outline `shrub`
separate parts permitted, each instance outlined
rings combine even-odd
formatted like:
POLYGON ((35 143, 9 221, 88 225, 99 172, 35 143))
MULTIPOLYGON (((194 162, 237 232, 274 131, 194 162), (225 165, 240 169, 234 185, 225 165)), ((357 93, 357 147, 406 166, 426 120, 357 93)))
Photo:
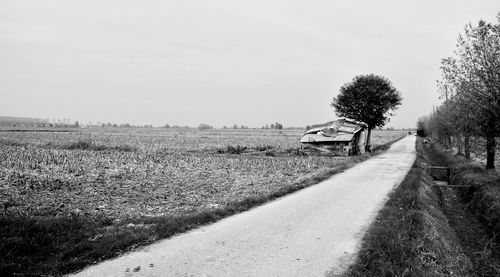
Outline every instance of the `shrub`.
POLYGON ((247 148, 246 146, 242 146, 238 145, 236 147, 229 145, 224 149, 219 149, 218 148, 217 153, 222 154, 240 154, 244 152, 247 148))
POLYGON ((265 154, 265 156, 275 156, 275 152, 271 151, 266 151, 265 154))
POLYGON ((227 153, 234 154, 240 154, 244 152, 247 148, 246 146, 242 146, 238 145, 235 147, 231 146, 227 146, 227 153))
POLYGON ((198 127, 199 130, 204 130, 213 129, 213 126, 207 124, 201 123, 198 127))
POLYGON ((93 144, 91 140, 78 140, 80 141, 69 143, 63 148, 70 150, 78 149, 87 150, 92 148, 93 146, 93 144))
POLYGON ((270 145, 258 145, 254 147, 255 150, 260 151, 265 151, 269 150, 274 149, 274 146, 270 145))
MULTIPOLYGON (((69 150, 77 150, 102 151, 117 151, 132 152, 136 150, 134 147, 127 145, 114 146, 98 145, 94 143, 93 142, 93 141, 89 139, 84 139, 86 140, 80 140, 76 142, 72 142, 65 145, 61 146, 61 148, 69 150)), ((48 148, 52 148, 56 145, 50 144, 52 143, 48 143, 44 146, 48 148)))

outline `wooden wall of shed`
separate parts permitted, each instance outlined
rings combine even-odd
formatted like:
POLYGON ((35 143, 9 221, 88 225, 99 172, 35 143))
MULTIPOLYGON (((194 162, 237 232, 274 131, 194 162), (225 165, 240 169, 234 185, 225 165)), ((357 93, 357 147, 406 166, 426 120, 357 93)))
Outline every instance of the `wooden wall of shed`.
POLYGON ((365 153, 365 147, 366 143, 367 135, 366 129, 362 129, 364 130, 360 131, 354 135, 350 143, 349 142, 350 152, 349 156, 350 155, 356 155, 365 153))
POLYGON ((363 130, 359 132, 358 147, 360 150, 360 154, 365 153, 365 149, 367 136, 367 131, 368 130, 364 129, 363 130))

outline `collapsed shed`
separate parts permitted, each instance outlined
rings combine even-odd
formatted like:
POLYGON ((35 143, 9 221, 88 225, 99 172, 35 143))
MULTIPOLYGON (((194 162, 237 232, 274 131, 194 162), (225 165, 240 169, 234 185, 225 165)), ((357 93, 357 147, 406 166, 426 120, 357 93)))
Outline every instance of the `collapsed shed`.
POLYGON ((343 155, 357 155, 365 152, 365 148, 367 141, 367 136, 368 126, 365 122, 360 122, 350 119, 342 118, 340 119, 317 126, 306 131, 301 139, 301 143, 323 151, 331 151, 343 155))

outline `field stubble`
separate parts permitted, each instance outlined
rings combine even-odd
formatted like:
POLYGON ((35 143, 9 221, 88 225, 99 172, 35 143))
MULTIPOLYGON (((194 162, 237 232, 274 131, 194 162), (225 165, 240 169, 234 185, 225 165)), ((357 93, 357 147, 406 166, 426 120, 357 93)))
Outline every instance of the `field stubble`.
MULTIPOLYGON (((93 261, 111 256, 129 246, 154 239, 154 232, 136 230, 151 228, 151 224, 165 227, 174 224, 184 215, 199 214, 231 208, 237 203, 294 190, 293 186, 321 171, 339 168, 353 162, 351 157, 337 157, 315 154, 311 155, 301 150, 300 142, 301 130, 239 130, 139 129, 117 130, 88 129, 77 132, 0 132, 0 193, 3 209, 2 217, 7 227, 1 232, 8 242, 0 247, 4 249, 16 244, 17 250, 0 249, 1 253, 6 253, 19 260, 15 255, 26 255, 16 241, 22 240, 25 248, 38 243, 40 248, 48 247, 51 253, 38 253, 42 265, 32 257, 23 256, 24 262, 15 262, 7 257, 5 263, 12 262, 6 272, 45 273, 58 274, 71 271, 93 261), (75 226, 82 224, 80 229, 63 241, 58 245, 43 246, 47 241, 44 234, 40 234, 40 241, 29 244, 23 236, 32 237, 33 228, 38 232, 53 228, 51 220, 66 222, 68 218, 75 221, 75 226), (58 267, 51 267, 51 263, 43 260, 43 256, 59 256, 51 258, 58 267), (76 241, 66 245, 77 237, 83 237, 88 244, 76 241), (31 269, 22 270, 18 267, 25 262, 31 269), (89 250, 101 246, 117 249, 89 250), (116 244, 117 237, 122 238, 123 244, 116 244), (75 258, 87 251, 88 255, 82 258, 75 258), (147 218, 151 218, 149 224, 144 224, 147 218), (110 242, 101 241, 108 236, 110 242), (229 149, 240 149, 234 153, 229 149)), ((373 131, 373 146, 387 143, 403 136, 405 132, 373 131)), ((217 218, 204 219, 194 218, 194 225, 217 218)))
MULTIPOLYGON (((180 213, 202 210, 240 201, 251 195, 266 194, 290 185, 299 178, 322 169, 338 166, 349 158, 314 155, 300 155, 299 130, 274 131, 248 130, 235 131, 231 130, 203 131, 170 131, 150 132, 92 132, 70 133, 0 133, 0 178, 2 199, 8 207, 8 212, 26 215, 53 215, 79 213, 91 215, 102 214, 118 219, 133 216, 176 215, 180 213), (95 151, 77 148, 70 150, 65 146, 85 140, 99 146, 114 147, 109 151, 95 151), (239 145, 247 147, 246 154, 218 154, 217 150, 228 146, 239 145), (125 146, 136 151, 119 151, 114 148, 125 146)), ((373 145, 386 143, 400 136, 402 132, 374 132, 373 145)))

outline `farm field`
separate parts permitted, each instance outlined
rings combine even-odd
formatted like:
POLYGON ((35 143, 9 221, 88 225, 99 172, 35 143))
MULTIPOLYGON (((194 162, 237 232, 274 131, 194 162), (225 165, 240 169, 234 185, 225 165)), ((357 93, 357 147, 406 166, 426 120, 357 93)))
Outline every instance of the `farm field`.
MULTIPOLYGON (((93 131, 58 133, 44 133, 0 132, 1 150, 0 154, 2 199, 10 201, 8 211, 25 215, 54 215, 72 213, 81 213, 91 215, 102 214, 115 217, 171 215, 220 206, 232 201, 239 201, 250 195, 268 193, 292 184, 298 178, 322 169, 334 167, 344 162, 347 157, 309 156, 300 151, 300 130, 269 131, 259 130, 184 130, 138 130, 98 132, 93 131), (247 148, 241 154, 237 154, 239 149, 247 148)), ((373 135, 374 146, 386 143, 400 137, 404 132, 375 131, 373 135)))
MULTIPOLYGON (((270 199, 269 195, 279 195, 322 172, 349 165, 357 161, 358 157, 336 157, 303 151, 299 142, 303 130, 234 130, 154 129, 80 129, 74 132, 0 132, 0 195, 3 207, 2 220, 2 243, 0 251, 5 272, 31 272, 57 275, 71 271, 97 260, 112 256, 129 247, 157 239, 191 227, 164 231, 165 223, 182 217, 227 209, 250 199, 270 199), (65 232, 53 224, 69 227, 60 222, 81 227, 77 234, 70 234, 61 245, 51 244, 40 232, 65 232), (44 250, 33 257, 24 257, 27 245, 44 250), (96 252, 91 249, 97 245, 110 248, 96 252), (121 245, 113 241, 118 238, 122 240, 121 245), (47 262, 47 256, 54 264, 47 262), (63 245, 71 242, 73 246, 63 245)), ((373 147, 389 143, 407 134, 403 131, 375 131, 371 134, 373 147)))

